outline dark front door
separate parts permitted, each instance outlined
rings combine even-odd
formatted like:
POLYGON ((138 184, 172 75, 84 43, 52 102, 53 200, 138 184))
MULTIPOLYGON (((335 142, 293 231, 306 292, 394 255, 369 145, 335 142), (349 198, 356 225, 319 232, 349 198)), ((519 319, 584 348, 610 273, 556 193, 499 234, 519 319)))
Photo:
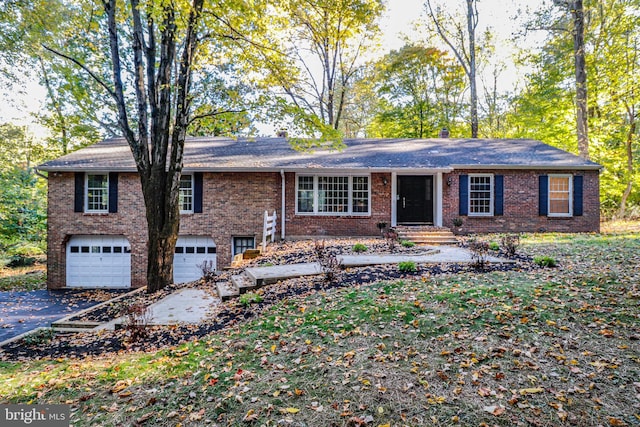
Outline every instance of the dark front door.
POLYGON ((412 223, 433 224, 433 176, 397 176, 397 223, 412 223))

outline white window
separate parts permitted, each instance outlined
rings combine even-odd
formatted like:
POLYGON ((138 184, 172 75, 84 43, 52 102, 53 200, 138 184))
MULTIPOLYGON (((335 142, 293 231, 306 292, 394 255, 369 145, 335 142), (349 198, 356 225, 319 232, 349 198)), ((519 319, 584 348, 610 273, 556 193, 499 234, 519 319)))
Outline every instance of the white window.
POLYGON ((255 249, 255 237, 233 237, 233 255, 243 254, 247 249, 255 249))
POLYGON ((493 175, 481 174, 476 175, 469 175, 469 216, 492 216, 493 214, 494 199, 493 182, 493 175))
POLYGON ((108 212, 108 193, 109 185, 108 174, 87 174, 86 179, 86 212, 100 213, 104 213, 108 212))
POLYGON ((572 216, 572 200, 571 196, 572 192, 572 175, 549 175, 548 195, 549 205, 548 216, 572 216))
POLYGON ((296 214, 341 215, 367 215, 370 211, 370 176, 308 175, 297 175, 296 214))
POLYGON ((179 195, 180 213, 193 213, 193 175, 182 175, 180 180, 179 189, 179 195))

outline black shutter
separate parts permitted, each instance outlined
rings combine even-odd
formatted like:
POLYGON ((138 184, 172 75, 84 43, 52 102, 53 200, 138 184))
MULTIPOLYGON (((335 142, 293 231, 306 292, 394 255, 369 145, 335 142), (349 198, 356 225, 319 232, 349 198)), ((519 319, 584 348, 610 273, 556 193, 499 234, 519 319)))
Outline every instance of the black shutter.
POLYGON ((459 180, 459 215, 463 216, 468 215, 468 186, 469 182, 468 175, 460 175, 459 180))
POLYGON ((118 173, 112 172, 109 175, 109 187, 108 194, 109 198, 108 203, 108 213, 116 213, 118 210, 118 173))
POLYGON ((583 216, 583 176, 577 176, 577 175, 573 177, 573 216, 583 216))
POLYGON ((503 175, 495 175, 494 178, 494 216, 503 216, 503 206, 504 202, 503 191, 503 175))
POLYGON ((548 215, 548 176, 542 174, 539 178, 539 215, 544 216, 548 215))
POLYGON ((194 205, 193 207, 194 213, 203 213, 203 173, 199 172, 195 172, 193 176, 194 183, 194 205))
POLYGON ((74 212, 84 212, 84 190, 85 174, 81 172, 75 172, 75 181, 74 204, 74 212))

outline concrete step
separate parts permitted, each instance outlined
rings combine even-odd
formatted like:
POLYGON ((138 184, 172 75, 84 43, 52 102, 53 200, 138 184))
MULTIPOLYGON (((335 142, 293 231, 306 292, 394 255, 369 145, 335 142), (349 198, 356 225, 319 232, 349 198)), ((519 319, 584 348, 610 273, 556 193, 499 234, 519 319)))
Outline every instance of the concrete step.
POLYGON ((90 330, 96 328, 102 324, 99 322, 77 321, 61 320, 52 323, 51 327, 57 331, 62 329, 66 330, 69 329, 78 331, 85 330, 90 330))
POLYGON ((245 270, 245 274, 259 286, 275 283, 283 279, 322 274, 322 267, 317 263, 305 263, 303 264, 298 264, 264 267, 250 267, 245 270))
POLYGON ((239 291, 232 282, 219 282, 216 284, 218 295, 222 301, 225 301, 236 297, 240 295, 239 291))
POLYGON ((250 290, 256 289, 258 286, 256 280, 250 277, 243 272, 243 273, 236 275, 232 275, 231 280, 232 284, 238 289, 239 293, 242 294, 250 290))

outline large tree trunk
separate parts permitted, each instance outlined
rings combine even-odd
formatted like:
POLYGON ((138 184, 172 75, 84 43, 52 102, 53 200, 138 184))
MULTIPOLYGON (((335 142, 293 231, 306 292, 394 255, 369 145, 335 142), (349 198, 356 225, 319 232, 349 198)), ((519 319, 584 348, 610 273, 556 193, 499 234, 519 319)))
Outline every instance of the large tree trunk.
POLYGON ((578 151, 580 156, 585 159, 589 160, 588 123, 587 98, 587 80, 585 54, 584 11, 582 0, 575 0, 571 9, 574 19, 574 46, 575 66, 576 100, 576 110, 578 151))
POLYGON ((628 178, 626 187, 621 198, 620 204, 617 216, 622 219, 625 215, 626 211, 626 204, 633 188, 633 153, 632 146, 633 140, 636 130, 635 110, 627 104, 627 114, 630 121, 630 124, 625 144, 625 148, 627 159, 627 174, 628 178))
POLYGON ((467 26, 469 41, 469 70, 470 92, 470 99, 471 103, 470 107, 471 121, 471 138, 478 138, 478 101, 476 75, 476 56, 475 35, 475 31, 477 24, 477 13, 475 10, 475 0, 467 0, 467 26))

